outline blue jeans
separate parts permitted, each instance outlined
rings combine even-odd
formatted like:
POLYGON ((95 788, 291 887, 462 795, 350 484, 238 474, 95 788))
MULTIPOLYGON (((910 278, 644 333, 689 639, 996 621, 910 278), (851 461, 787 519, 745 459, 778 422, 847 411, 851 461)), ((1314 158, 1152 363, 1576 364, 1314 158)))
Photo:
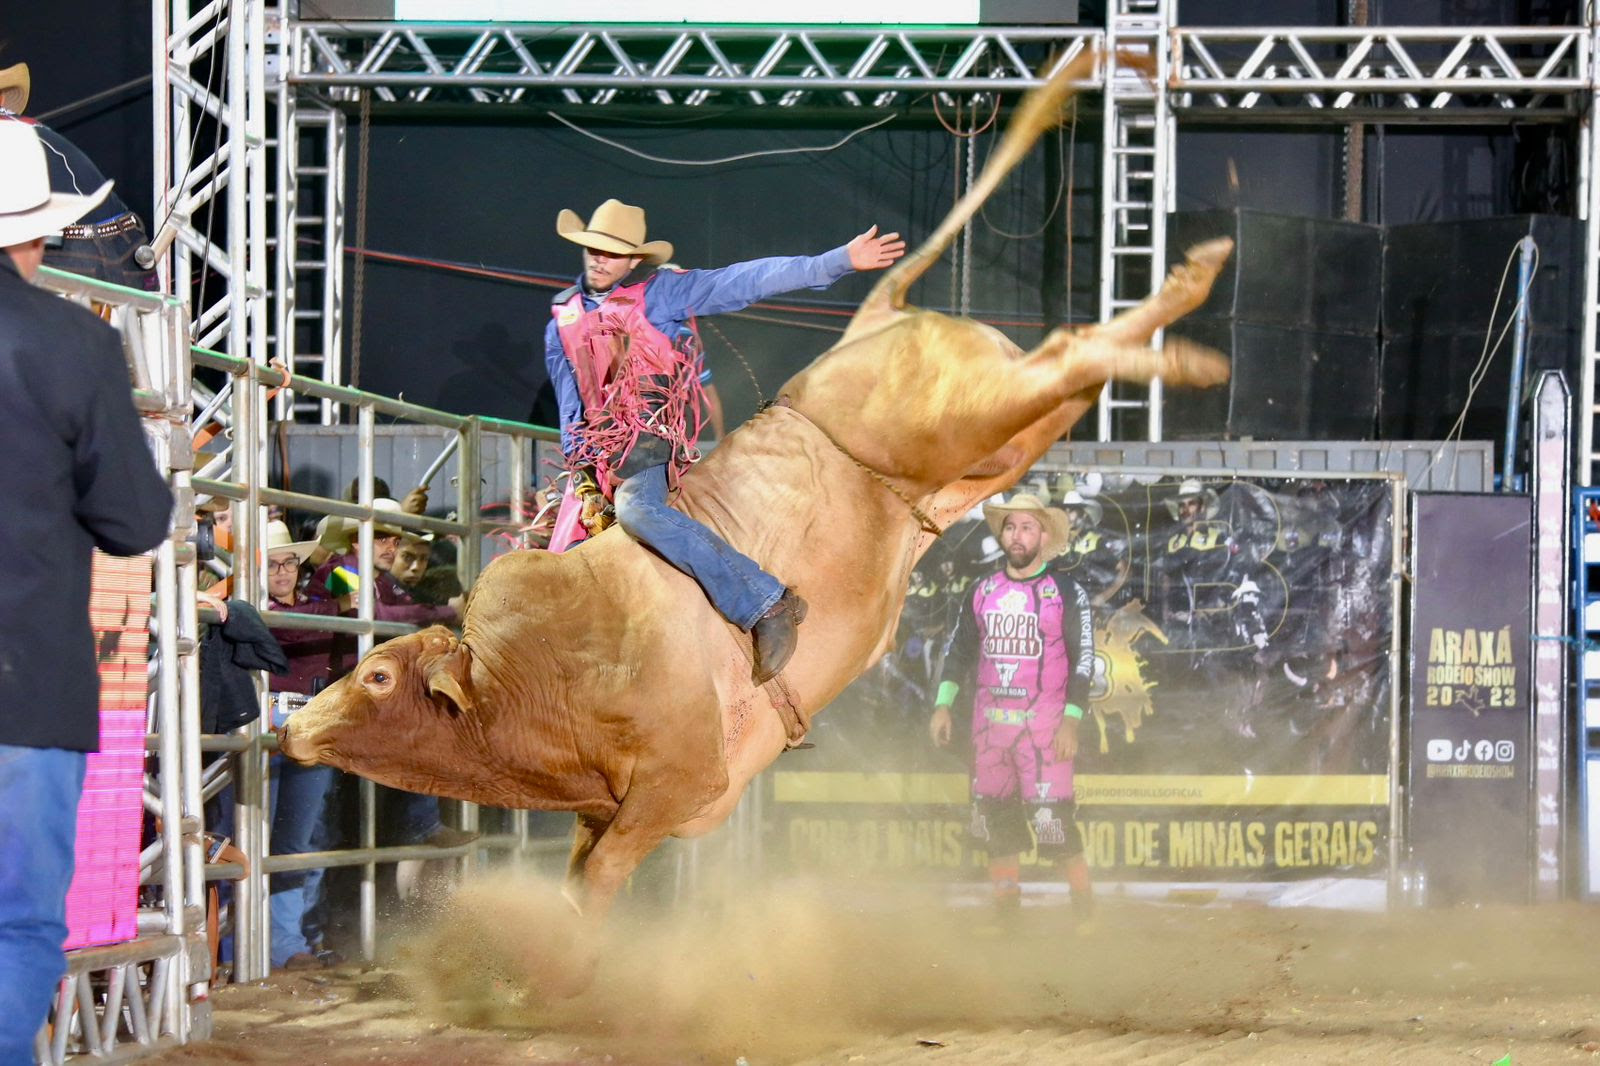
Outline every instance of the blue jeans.
POLYGON ((55 989, 67 970, 62 945, 66 937, 65 898, 73 875, 76 817, 86 769, 86 755, 80 751, 0 745, 0 1066, 31 1066, 35 1037, 48 1014, 55 989))
MULTIPOLYGON (((331 766, 306 767, 275 754, 270 761, 273 775, 271 852, 276 855, 301 854, 320 849, 326 838, 321 831, 328 798, 337 771, 331 766)), ((270 943, 272 966, 282 967, 291 956, 314 950, 305 931, 305 918, 316 902, 325 870, 318 869, 271 874, 269 887, 271 920, 270 943)))
POLYGON ((720 615, 746 632, 781 598, 785 586, 702 524, 668 506, 667 465, 651 466, 627 479, 616 492, 614 501, 618 522, 632 537, 656 551, 672 566, 696 580, 720 615))
POLYGON ((153 293, 159 289, 158 276, 155 271, 139 267, 133 258, 135 250, 148 240, 145 230, 140 225, 121 233, 95 237, 63 238, 59 247, 47 249, 44 261, 46 266, 153 293))
POLYGON ((443 827, 438 797, 432 795, 408 792, 401 790, 385 790, 389 793, 387 799, 387 814, 395 842, 401 845, 422 844, 431 834, 443 827))
MULTIPOLYGON (((330 847, 324 825, 327 802, 338 771, 328 766, 304 767, 275 753, 269 761, 269 812, 271 819, 271 855, 301 854, 330 847)), ((271 966, 282 967, 292 955, 309 952, 314 948, 306 931, 307 917, 317 901, 325 871, 318 869, 271 874, 269 879, 270 935, 271 966)), ((225 836, 235 836, 234 789, 230 784, 217 795, 215 817, 210 819, 210 831, 225 836)), ((231 883, 219 884, 219 897, 231 902, 234 897, 231 883)), ((233 958, 232 940, 225 941, 222 956, 225 962, 233 958)))

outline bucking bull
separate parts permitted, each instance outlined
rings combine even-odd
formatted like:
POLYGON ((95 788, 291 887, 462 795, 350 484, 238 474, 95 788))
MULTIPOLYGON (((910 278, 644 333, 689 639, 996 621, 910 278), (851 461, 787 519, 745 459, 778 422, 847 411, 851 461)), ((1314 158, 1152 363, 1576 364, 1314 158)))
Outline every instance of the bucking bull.
POLYGON ((281 750, 301 762, 330 764, 388 785, 502 808, 574 811, 578 823, 564 892, 589 926, 601 921, 625 879, 665 837, 702 835, 725 821, 751 779, 801 736, 810 718, 890 647, 913 567, 942 528, 1016 482, 1095 402, 1102 384, 1113 379, 1207 387, 1227 379, 1226 359, 1180 340, 1151 351, 1151 335, 1203 302, 1232 245, 1219 239, 1192 248, 1154 296, 1103 325, 1056 330, 1027 352, 986 324, 907 306, 907 292, 1060 113, 1074 82, 1092 74, 1096 58, 1085 55, 1025 99, 979 180, 925 244, 880 278, 837 344, 782 386, 780 401, 737 430, 682 479, 677 507, 709 526, 809 601, 796 654, 780 677, 762 689, 752 683, 749 638, 720 618, 695 583, 615 527, 565 554, 521 551, 494 560, 471 589, 460 638, 438 626, 379 645, 349 674, 298 711, 280 732, 281 750))

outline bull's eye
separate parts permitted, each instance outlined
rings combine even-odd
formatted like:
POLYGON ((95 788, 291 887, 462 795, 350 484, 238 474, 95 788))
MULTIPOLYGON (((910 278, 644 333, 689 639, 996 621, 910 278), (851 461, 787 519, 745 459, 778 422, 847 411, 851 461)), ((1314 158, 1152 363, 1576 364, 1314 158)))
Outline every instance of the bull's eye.
POLYGON ((388 674, 382 671, 374 671, 369 677, 369 682, 373 684, 382 685, 387 683, 390 679, 388 674))

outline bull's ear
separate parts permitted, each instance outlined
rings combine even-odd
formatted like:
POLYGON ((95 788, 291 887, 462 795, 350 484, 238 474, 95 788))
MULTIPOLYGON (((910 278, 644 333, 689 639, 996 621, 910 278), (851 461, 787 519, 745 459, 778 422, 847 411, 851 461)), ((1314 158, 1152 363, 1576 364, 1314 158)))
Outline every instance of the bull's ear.
POLYGON ((427 666, 425 674, 428 691, 431 697, 448 701, 456 713, 469 712, 476 709, 471 678, 471 650, 465 643, 455 643, 454 647, 432 659, 427 666))

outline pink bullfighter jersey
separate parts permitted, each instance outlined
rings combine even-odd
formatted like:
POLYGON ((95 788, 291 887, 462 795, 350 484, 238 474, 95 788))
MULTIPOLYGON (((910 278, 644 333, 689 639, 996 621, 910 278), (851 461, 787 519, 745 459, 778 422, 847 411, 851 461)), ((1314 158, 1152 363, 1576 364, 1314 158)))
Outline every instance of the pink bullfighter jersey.
POLYGON ((973 589, 968 609, 960 614, 944 667, 944 678, 972 691, 975 732, 982 723, 1017 725, 1043 718, 1055 724, 1067 702, 1086 709, 1093 672, 1093 631, 1088 596, 1080 585, 1064 575, 1048 569, 1028 579, 1014 579, 1003 570, 979 581, 973 589))

